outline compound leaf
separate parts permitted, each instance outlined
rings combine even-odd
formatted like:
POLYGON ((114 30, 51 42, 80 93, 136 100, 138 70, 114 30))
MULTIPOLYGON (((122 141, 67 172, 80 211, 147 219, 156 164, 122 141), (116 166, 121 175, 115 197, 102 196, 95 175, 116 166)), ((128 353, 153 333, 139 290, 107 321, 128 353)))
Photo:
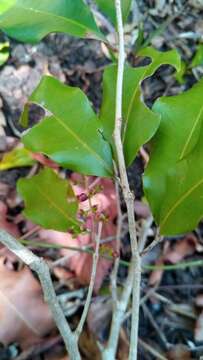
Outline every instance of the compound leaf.
POLYGON ((21 178, 18 182, 18 191, 25 202, 25 208, 24 213, 26 217, 35 223, 45 228, 52 229, 65 232, 69 230, 75 231, 79 231, 79 224, 76 217, 78 206, 76 198, 70 185, 67 180, 62 179, 52 170, 48 168, 45 168, 38 174, 29 179, 25 179, 21 178))

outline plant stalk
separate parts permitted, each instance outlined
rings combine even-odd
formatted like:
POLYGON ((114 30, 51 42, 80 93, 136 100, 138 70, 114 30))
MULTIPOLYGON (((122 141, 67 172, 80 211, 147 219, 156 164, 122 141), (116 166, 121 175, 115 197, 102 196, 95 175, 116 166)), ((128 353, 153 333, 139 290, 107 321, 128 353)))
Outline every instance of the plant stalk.
POLYGON ((118 342, 119 330, 121 324, 125 313, 131 292, 133 290, 132 311, 132 319, 131 332, 130 347, 129 360, 135 360, 137 357, 138 335, 139 315, 140 288, 141 276, 141 259, 139 253, 134 212, 134 195, 131 191, 129 185, 125 161, 122 140, 122 129, 123 121, 122 110, 123 88, 123 84, 125 61, 124 31, 122 17, 121 0, 115 0, 116 15, 117 19, 117 24, 119 43, 118 68, 117 78, 116 97, 115 124, 113 136, 115 145, 120 179, 120 183, 127 210, 130 237, 132 254, 131 265, 126 283, 127 287, 125 286, 123 294, 114 309, 110 337, 107 347, 103 355, 103 359, 115 359, 115 354, 118 342))
POLYGON ((0 242, 14 254, 24 262, 31 270, 35 271, 38 276, 43 290, 44 298, 48 305, 52 313, 53 318, 60 333, 64 341, 70 360, 79 360, 81 359, 78 347, 77 339, 71 329, 66 319, 60 304, 57 298, 53 285, 50 274, 49 268, 46 262, 41 258, 37 256, 24 246, 20 243, 12 236, 4 230, 0 230, 0 242))

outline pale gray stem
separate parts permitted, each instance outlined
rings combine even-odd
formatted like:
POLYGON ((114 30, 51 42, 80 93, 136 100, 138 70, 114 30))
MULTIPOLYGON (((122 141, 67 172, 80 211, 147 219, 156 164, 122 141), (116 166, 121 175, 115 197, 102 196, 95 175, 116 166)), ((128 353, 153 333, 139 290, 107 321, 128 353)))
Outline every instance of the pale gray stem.
POLYGON ((105 27, 106 27, 106 28, 110 34, 111 34, 115 33, 115 29, 114 28, 105 16, 100 12, 96 9, 92 9, 92 11, 99 23, 105 27))
POLYGON ((113 313, 111 325, 109 338, 108 343, 105 349, 103 349, 102 358, 104 360, 115 360, 118 343, 120 330, 121 326, 122 326, 125 315, 129 301, 132 290, 134 275, 134 267, 132 263, 126 280, 124 284, 124 288, 121 295, 120 300, 118 300, 114 303, 113 304, 113 313))
POLYGON ((144 250, 146 243, 149 231, 153 222, 153 218, 151 214, 148 218, 148 219, 142 221, 142 225, 139 237, 139 251, 141 254, 144 250))
MULTIPOLYGON (((117 224, 116 243, 116 248, 117 256, 115 260, 113 269, 111 275, 111 287, 113 303, 113 306, 115 306, 117 301, 118 301, 117 296, 117 278, 120 260, 120 253, 121 237, 123 218, 121 208, 121 202, 119 190, 119 185, 116 181, 115 185, 117 201, 117 224)), ((114 163, 114 167, 116 175, 117 175, 117 169, 115 164, 114 163)))
POLYGON ((158 360, 167 360, 167 358, 163 355, 158 352, 155 348, 143 341, 144 340, 139 339, 139 344, 143 347, 145 351, 149 352, 154 357, 158 360))
POLYGON ((98 232, 95 238, 96 245, 95 250, 93 257, 92 271, 91 274, 90 282, 89 286, 86 300, 82 315, 80 321, 76 330, 75 333, 77 339, 79 338, 84 326, 87 316, 91 302, 96 276, 97 267, 99 258, 99 249, 101 236, 102 228, 102 222, 100 222, 98 226, 98 232))
POLYGON ((119 52, 118 67, 117 84, 116 107, 116 113, 114 135, 114 140, 115 142, 117 155, 122 189, 127 209, 130 236, 131 242, 132 255, 133 283, 132 317, 130 348, 129 360, 135 360, 137 357, 138 336, 139 314, 140 287, 141 277, 141 261, 139 253, 137 238, 135 218, 134 213, 134 196, 130 189, 127 174, 121 137, 122 121, 122 109, 123 87, 123 82, 125 59, 124 35, 121 6, 121 0, 115 0, 116 11, 119 40, 119 52))
POLYGON ((157 233, 154 240, 153 239, 152 243, 147 246, 140 254, 142 256, 146 254, 151 251, 154 247, 161 243, 164 239, 164 238, 162 235, 161 237, 158 231, 157 233))
POLYGON ((123 321, 123 317, 124 311, 123 313, 123 308, 120 308, 118 304, 117 305, 114 309, 112 317, 112 320, 110 334, 108 343, 107 347, 103 350, 102 356, 102 360, 115 360, 116 356, 117 347, 119 339, 120 329, 123 321))
POLYGON ((43 290, 44 298, 48 305, 52 313, 53 318, 60 333, 63 339, 68 353, 71 360, 79 360, 81 359, 76 338, 71 330, 56 296, 56 295, 51 278, 48 265, 45 261, 37 256, 19 242, 12 236, 4 230, 0 230, 0 242, 13 253, 23 262, 33 270, 37 273, 43 290))
POLYGON ((110 360, 115 358, 119 335, 119 331, 132 289, 133 289, 132 322, 129 360, 135 360, 137 357, 138 332, 139 316, 140 283, 141 279, 141 261, 139 253, 137 238, 135 218, 134 213, 134 196, 130 189, 127 174, 121 134, 122 128, 122 110, 123 88, 123 83, 125 60, 124 33, 121 6, 121 0, 115 0, 115 5, 116 11, 119 42, 118 71, 117 76, 116 98, 115 121, 114 134, 113 134, 118 164, 121 186, 127 209, 128 221, 132 253, 131 266, 125 286, 124 290, 121 296, 121 300, 117 302, 117 304, 114 309, 111 328, 109 341, 106 348, 103 353, 103 359, 110 360))

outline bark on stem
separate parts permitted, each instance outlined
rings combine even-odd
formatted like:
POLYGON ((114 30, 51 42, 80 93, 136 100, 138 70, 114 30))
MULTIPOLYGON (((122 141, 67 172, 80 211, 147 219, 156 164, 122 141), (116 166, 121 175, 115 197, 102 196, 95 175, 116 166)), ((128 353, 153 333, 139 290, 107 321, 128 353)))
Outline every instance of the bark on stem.
POLYGON ((63 339, 68 353, 71 360, 79 360, 81 359, 78 347, 77 340, 70 327, 66 319, 62 309, 59 303, 54 289, 49 270, 47 263, 42 259, 37 256, 19 242, 12 236, 4 230, 0 230, 0 242, 25 263, 31 269, 36 272, 38 276, 43 290, 44 298, 48 305, 52 313, 54 320, 59 331, 63 339))
POLYGON ((115 4, 117 21, 117 25, 119 41, 118 73, 117 76, 116 101, 115 121, 114 134, 113 134, 117 157, 121 186, 127 209, 128 220, 131 243, 132 254, 130 274, 132 273, 133 283, 132 320, 129 360, 135 360, 137 357, 138 334, 139 316, 140 287, 141 275, 141 261, 139 253, 134 212, 134 196, 130 189, 127 174, 121 134, 122 130, 122 117, 123 82, 125 61, 124 31, 123 26, 121 6, 121 0, 115 0, 115 4))

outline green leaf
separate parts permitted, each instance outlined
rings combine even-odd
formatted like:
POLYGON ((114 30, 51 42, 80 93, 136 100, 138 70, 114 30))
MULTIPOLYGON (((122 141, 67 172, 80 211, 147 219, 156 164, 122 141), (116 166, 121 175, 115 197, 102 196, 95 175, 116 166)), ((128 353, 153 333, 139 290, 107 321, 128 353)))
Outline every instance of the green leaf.
POLYGON ((70 185, 67 180, 62 179, 52 170, 48 168, 45 168, 37 175, 29 179, 19 179, 17 187, 19 193, 25 202, 25 208, 24 213, 26 217, 35 223, 47 229, 52 229, 65 232, 71 230, 76 232, 79 231, 79 224, 76 218, 78 207, 77 201, 70 185))
MULTIPOLYGON (((174 66, 178 70, 180 66, 180 58, 177 52, 173 50, 163 53, 159 52, 152 48, 147 48, 140 51, 141 56, 149 56, 152 60, 151 64, 143 67, 132 68, 128 66, 125 67, 124 77, 123 104, 123 109, 124 125, 122 137, 126 162, 127 166, 131 164, 141 146, 150 140, 155 133, 159 125, 160 119, 159 115, 154 113, 145 105, 141 99, 140 85, 143 80, 151 75, 163 64, 169 64, 174 66)), ((101 109, 100 116, 104 129, 104 135, 108 141, 112 143, 112 135, 114 127, 115 117, 115 97, 116 89, 117 65, 112 65, 107 67, 104 73, 103 88, 103 101, 101 109)))
POLYGON ((152 61, 150 65, 149 65, 144 78, 148 77, 154 74, 155 71, 162 65, 169 65, 173 66, 176 70, 177 72, 180 71, 181 67, 181 58, 179 54, 176 49, 171 50, 164 52, 159 51, 152 47, 147 47, 142 49, 138 52, 138 56, 151 58, 152 61))
POLYGON ((10 36, 20 41, 34 43, 39 41, 48 34, 54 32, 63 32, 74 36, 83 37, 92 36, 103 40, 104 38, 97 26, 91 13, 88 7, 84 4, 83 0, 21 0, 9 1, 9 5, 7 7, 5 0, 4 0, 2 5, 0 5, 0 28, 10 36))
MULTIPOLYGON (((112 158, 110 146, 103 138, 102 131, 102 127, 99 121, 91 107, 89 102, 86 96, 80 89, 67 86, 61 83, 53 77, 45 76, 28 101, 38 104, 50 112, 52 116, 46 117, 38 124, 26 133, 22 138, 24 146, 33 152, 40 152, 45 154, 60 165, 71 170, 89 175, 106 176, 112 176, 112 158)), ((23 113, 24 121, 25 117, 23 113)))
POLYGON ((185 77, 187 70, 187 66, 186 62, 182 61, 181 62, 181 67, 179 71, 175 74, 175 78, 180 84, 184 84, 185 82, 185 77))
POLYGON ((0 7, 0 14, 1 14, 6 11, 14 4, 16 0, 1 0, 0 7))
POLYGON ((9 56, 9 43, 7 42, 3 42, 5 43, 0 43, 0 66, 1 66, 8 60, 9 56))
POLYGON ((139 53, 137 52, 141 49, 144 42, 144 27, 143 22, 140 21, 138 25, 138 35, 134 45, 134 49, 135 53, 139 53))
POLYGON ((0 170, 6 170, 18 167, 22 167, 31 166, 35 163, 31 154, 30 151, 29 151, 23 147, 19 148, 16 148, 5 154, 0 162, 0 170))
POLYGON ((203 192, 203 144, 202 140, 203 134, 203 107, 202 103, 203 79, 190 90, 180 95, 171 97, 161 97, 155 104, 153 110, 160 114, 162 119, 161 124, 152 142, 152 151, 148 167, 144 176, 144 182, 145 192, 153 212, 156 222, 159 224, 161 233, 167 235, 180 234, 194 229, 198 222, 202 218, 203 210, 202 194, 203 192))
MULTIPOLYGON (((99 8, 111 21, 115 27, 117 22, 116 17, 115 4, 115 0, 95 0, 99 8)), ((130 11, 132 0, 122 0, 121 4, 122 6, 123 21, 126 22, 128 18, 130 11)))
POLYGON ((194 56, 192 60, 191 66, 189 67, 193 68, 198 66, 202 66, 203 64, 203 44, 199 44, 197 47, 197 49, 194 56))

